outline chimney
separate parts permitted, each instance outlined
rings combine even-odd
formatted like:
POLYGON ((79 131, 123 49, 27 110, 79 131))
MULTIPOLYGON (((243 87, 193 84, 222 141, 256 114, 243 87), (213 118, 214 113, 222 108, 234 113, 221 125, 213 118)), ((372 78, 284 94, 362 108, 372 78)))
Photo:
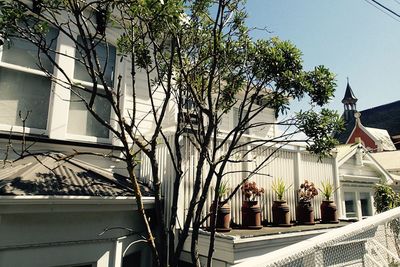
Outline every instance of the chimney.
POLYGON ((357 166, 363 166, 363 152, 362 145, 359 143, 357 146, 357 148, 355 156, 355 162, 357 166))

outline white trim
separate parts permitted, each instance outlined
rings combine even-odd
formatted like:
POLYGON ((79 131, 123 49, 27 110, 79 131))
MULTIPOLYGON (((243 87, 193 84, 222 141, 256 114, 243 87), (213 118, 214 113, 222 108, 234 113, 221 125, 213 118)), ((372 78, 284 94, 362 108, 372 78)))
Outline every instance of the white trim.
POLYGON ((40 70, 24 67, 23 66, 9 63, 3 62, 0 59, 0 67, 1 67, 9 69, 16 71, 32 74, 49 78, 50 80, 50 77, 44 72, 40 70))
MULTIPOLYGON (((217 233, 216 236, 215 245, 216 249, 213 256, 214 260, 222 261, 232 265, 241 263, 245 264, 248 260, 268 251, 272 252, 275 250, 304 240, 333 230, 332 228, 330 229, 318 229, 306 231, 267 235, 253 237, 241 238, 237 236, 230 235, 229 233, 225 234, 221 234, 217 233)), ((199 251, 200 255, 206 257, 208 250, 210 237, 208 232, 202 232, 199 236, 199 251)), ((187 240, 184 245, 183 251, 189 253, 190 251, 191 233, 190 233, 187 240)), ((189 260, 184 255, 181 260, 189 260)))
MULTIPOLYGON (((137 210, 137 203, 135 197, 105 197, 83 196, 0 196, 0 214, 15 214, 38 213, 67 212, 89 212, 116 211, 137 210)), ((142 197, 142 202, 145 209, 149 209, 154 208, 154 197, 142 197)))
POLYGON ((80 135, 68 133, 68 130, 66 133, 66 138, 67 140, 76 141, 84 141, 97 143, 101 143, 110 144, 112 141, 112 136, 111 131, 107 129, 109 133, 109 137, 107 138, 98 137, 86 135, 80 135))
MULTIPOLYGON (((73 78, 75 79, 72 79, 73 84, 74 82, 73 86, 76 86, 81 85, 86 88, 87 87, 93 88, 91 87, 93 87, 93 83, 91 82, 86 81, 77 79, 73 78), (78 85, 75 85, 76 84, 78 85)), ((98 83, 97 85, 98 89, 104 90, 104 86, 102 84, 98 83)), ((108 87, 113 90, 114 90, 114 88, 109 86, 108 87)), ((89 91, 89 88, 88 89, 89 91)))
POLYGON ((356 120, 356 124, 355 124, 353 129, 351 133, 347 139, 346 142, 346 144, 348 144, 350 139, 352 136, 357 126, 364 132, 373 140, 378 150, 380 147, 379 140, 378 140, 372 135, 371 134, 366 128, 367 127, 364 127, 360 121, 361 120, 356 120))
MULTIPOLYGON (((368 160, 364 159, 362 163, 370 166, 377 171, 384 175, 386 179, 389 179, 393 181, 395 180, 387 170, 381 166, 379 162, 374 158, 362 144, 357 144, 359 145, 354 145, 353 149, 346 155, 339 160, 338 163, 338 167, 339 167, 349 160, 354 154, 356 154, 358 148, 363 149, 365 153, 364 156, 368 160)), ((366 177, 364 176, 358 176, 361 177, 366 177)))
POLYGON ((395 180, 387 170, 372 156, 368 153, 366 153, 366 158, 367 156, 369 160, 363 160, 364 164, 371 166, 371 167, 385 175, 386 180, 387 179, 389 178, 393 181, 395 181, 395 180))
POLYGON ((365 183, 366 182, 375 183, 380 181, 380 178, 376 176, 355 175, 346 174, 342 174, 344 175, 340 175, 340 182, 353 181, 357 182, 361 182, 365 183))
POLYGON ((361 146, 366 152, 366 149, 360 144, 356 145, 355 144, 351 151, 339 160, 338 161, 338 167, 340 168, 341 164, 342 165, 346 162, 355 154, 358 147, 359 146, 361 146))
POLYGON ((280 261, 283 259, 287 259, 295 253, 300 253, 310 251, 318 251, 322 248, 339 241, 343 241, 345 238, 357 233, 365 232, 376 227, 399 217, 400 211, 400 207, 399 207, 355 223, 342 227, 338 229, 334 229, 328 233, 315 237, 275 251, 271 253, 264 254, 242 263, 234 267, 245 267, 268 266, 279 266, 280 261))
POLYGON ((25 130, 22 126, 10 125, 4 124, 0 124, 0 130, 9 132, 11 131, 14 133, 21 133, 25 132, 27 134, 32 134, 43 135, 47 136, 49 132, 47 129, 42 129, 26 127, 25 126, 25 130))
MULTIPOLYGON (((136 203, 136 197, 125 197, 121 196, 117 197, 109 197, 87 196, 0 196, 0 205, 9 204, 89 204, 101 204, 132 203, 136 203)), ((154 197, 142 197, 142 201, 147 203, 151 203, 154 201, 154 197)))
POLYGON ((349 142, 350 137, 352 136, 355 130, 357 125, 358 125, 357 121, 354 125, 353 129, 347 139, 345 143, 346 144, 350 143, 349 142))

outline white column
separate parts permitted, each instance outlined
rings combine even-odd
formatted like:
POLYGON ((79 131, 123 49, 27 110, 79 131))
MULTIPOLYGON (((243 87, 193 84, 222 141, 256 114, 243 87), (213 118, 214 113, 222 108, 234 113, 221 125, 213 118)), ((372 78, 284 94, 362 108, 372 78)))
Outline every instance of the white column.
POLYGON ((357 213, 356 215, 359 221, 360 220, 362 219, 362 211, 361 206, 360 193, 361 192, 357 191, 355 193, 356 213, 357 213))
POLYGON ((299 189, 302 182, 301 179, 301 156, 300 147, 298 147, 295 155, 294 164, 294 180, 293 184, 294 192, 294 198, 297 202, 298 198, 297 189, 299 189))
POLYGON ((108 267, 109 265, 109 258, 110 254, 108 250, 107 252, 105 252, 97 262, 96 267, 108 267))
POLYGON ((333 172, 333 184, 334 188, 338 188, 334 195, 335 195, 335 202, 337 205, 337 213, 339 218, 345 217, 345 214, 343 214, 342 201, 342 196, 340 186, 339 170, 338 166, 337 157, 337 153, 335 153, 334 156, 332 164, 333 172))
MULTIPOLYGON (((49 137, 53 139, 65 139, 67 128, 70 94, 70 90, 61 84, 59 84, 67 81, 67 80, 64 74, 59 70, 55 68, 54 75, 57 81, 53 83, 52 91, 50 99, 49 120, 48 125, 49 133, 49 137)), ((56 61, 67 76, 71 79, 73 78, 74 66, 75 62, 73 58, 75 55, 74 42, 69 38, 60 32, 57 44, 57 50, 61 53, 56 55, 56 61)))
POLYGON ((114 262, 114 267, 120 267, 122 266, 123 250, 123 239, 127 239, 125 237, 123 238, 118 239, 115 241, 114 262))

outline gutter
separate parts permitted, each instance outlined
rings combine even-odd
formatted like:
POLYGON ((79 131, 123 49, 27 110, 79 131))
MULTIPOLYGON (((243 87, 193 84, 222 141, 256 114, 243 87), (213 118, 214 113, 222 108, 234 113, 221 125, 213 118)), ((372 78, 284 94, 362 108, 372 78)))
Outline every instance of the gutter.
MULTIPOLYGON (((45 213, 52 212, 63 212, 86 211, 107 211, 130 210, 137 210, 137 202, 135 197, 108 197, 86 196, 0 196, 0 214, 24 213, 45 212, 45 213)), ((154 197, 143 197, 142 201, 145 209, 150 209, 154 208, 154 197)))

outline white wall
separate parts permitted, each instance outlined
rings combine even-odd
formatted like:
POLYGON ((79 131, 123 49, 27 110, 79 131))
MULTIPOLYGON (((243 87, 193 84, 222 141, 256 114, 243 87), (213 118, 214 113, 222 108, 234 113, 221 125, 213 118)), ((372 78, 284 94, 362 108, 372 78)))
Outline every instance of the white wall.
MULTIPOLYGON (((334 158, 328 158, 320 161, 318 157, 310 154, 303 149, 296 149, 283 148, 272 156, 263 168, 259 170, 259 173, 253 176, 249 181, 254 181, 266 191, 260 200, 262 211, 262 219, 272 222, 272 214, 271 207, 276 197, 272 190, 272 184, 275 179, 283 179, 290 188, 285 195, 285 198, 288 202, 290 209, 291 219, 295 221, 295 209, 297 202, 297 190, 304 179, 314 182, 317 187, 320 187, 322 181, 328 181, 333 183, 335 173, 334 158)), ((182 224, 185 212, 188 208, 192 194, 192 189, 199 155, 197 151, 187 138, 182 138, 181 145, 183 156, 183 161, 182 168, 184 175, 181 182, 178 212, 178 218, 182 224)), ((225 176, 231 189, 235 188, 248 174, 242 170, 251 170, 262 163, 275 149, 267 146, 261 146, 253 151, 248 157, 253 161, 247 164, 241 163, 228 163, 225 172, 230 174, 225 176)), ((162 143, 159 147, 160 171, 159 175, 163 180, 163 194, 166 200, 165 206, 167 218, 169 214, 173 183, 175 176, 169 159, 169 155, 162 143)), ((241 215, 242 195, 240 189, 231 201, 231 214, 232 218, 235 223, 241 223, 241 215)), ((141 166, 141 177, 151 180, 151 171, 149 161, 143 158, 141 166)), ((323 198, 319 194, 313 201, 314 210, 316 219, 320 217, 320 210, 319 206, 323 198)), ((203 214, 206 215, 208 209, 211 205, 213 193, 213 187, 209 191, 203 214)), ((222 148, 221 156, 225 150, 226 152, 227 146, 222 148)))
MULTIPOLYGON (((126 227, 140 232, 144 229, 134 211, 66 212, 59 211, 55 212, 34 212, 34 207, 30 214, 29 207, 25 213, 0 213, 0 266, 14 267, 61 266, 68 266, 78 264, 93 264, 99 267, 119 267, 120 261, 116 260, 132 241, 139 239, 137 235, 133 235, 120 239, 119 238, 128 234, 127 230, 122 229, 112 230, 100 236, 99 234, 109 227, 126 227), (119 245, 120 249, 116 250, 119 245)), ((142 251, 142 267, 149 266, 150 253, 142 241, 129 247, 127 254, 137 251, 142 251)))

